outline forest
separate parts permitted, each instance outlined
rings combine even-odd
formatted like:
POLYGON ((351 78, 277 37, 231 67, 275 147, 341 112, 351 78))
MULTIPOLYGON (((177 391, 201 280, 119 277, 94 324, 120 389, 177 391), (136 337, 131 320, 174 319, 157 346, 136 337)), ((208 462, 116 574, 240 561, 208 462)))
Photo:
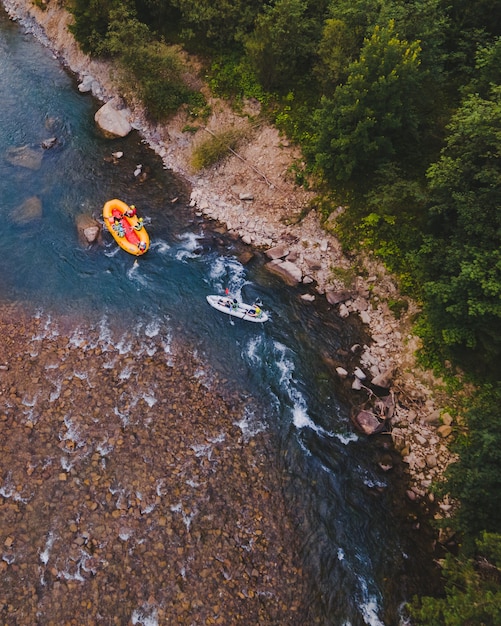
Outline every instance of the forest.
MULTIPOLYGON (((84 53, 114 59, 153 120, 163 121, 180 107, 187 107, 195 122, 209 113, 203 95, 184 81, 187 55, 197 58, 204 80, 216 96, 226 98, 237 109, 247 97, 259 100, 263 116, 301 149, 304 159, 293 167, 296 182, 317 192, 313 209, 323 223, 337 207, 343 207, 334 230, 348 252, 363 251, 380 259, 398 280, 402 301, 392 303, 398 316, 408 295, 420 305, 413 327, 424 343, 420 361, 440 374, 447 383, 458 419, 453 446, 459 457, 436 490, 450 494, 459 505, 452 521, 461 547, 447 555, 443 563, 443 588, 437 597, 415 598, 408 608, 416 625, 501 625, 501 377, 497 370, 501 349, 501 9, 497 0, 208 0, 62 0, 75 19, 71 30, 84 53)), ((222 153, 200 155, 202 167, 222 153)))

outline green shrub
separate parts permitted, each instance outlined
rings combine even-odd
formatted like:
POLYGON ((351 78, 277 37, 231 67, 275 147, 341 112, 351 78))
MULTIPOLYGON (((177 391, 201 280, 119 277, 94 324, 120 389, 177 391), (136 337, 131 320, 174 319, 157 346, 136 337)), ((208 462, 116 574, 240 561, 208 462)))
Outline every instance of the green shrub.
POLYGON ((208 83, 212 91, 216 96, 227 99, 236 99, 237 102, 245 98, 254 98, 263 104, 266 104, 269 96, 263 90, 249 64, 245 62, 239 54, 236 53, 218 56, 212 63, 208 75, 208 83))
POLYGON ((239 143, 245 135, 244 131, 236 129, 231 129, 211 136, 196 147, 192 156, 192 165, 195 170, 199 170, 212 165, 220 161, 227 156, 231 151, 236 149, 239 143))
POLYGON ((390 309, 397 319, 400 319, 404 313, 408 310, 408 301, 400 298, 398 299, 389 299, 388 304, 389 309, 390 309))

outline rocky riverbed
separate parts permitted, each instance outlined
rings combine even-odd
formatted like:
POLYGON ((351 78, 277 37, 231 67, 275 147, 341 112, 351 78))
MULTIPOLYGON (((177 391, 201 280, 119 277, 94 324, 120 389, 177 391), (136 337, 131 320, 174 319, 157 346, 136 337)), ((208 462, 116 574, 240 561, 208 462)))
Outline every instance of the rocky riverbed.
POLYGON ((281 469, 273 464, 275 444, 265 430, 249 435, 249 417, 254 410, 183 351, 182 364, 172 355, 177 351, 164 337, 130 333, 127 329, 107 328, 72 318, 53 320, 29 314, 24 307, 1 306, 0 327, 4 339, 0 368, 0 451, 2 482, 0 486, 0 620, 5 626, 92 624, 315 624, 309 611, 292 520, 281 495, 287 481, 281 469))
MULTIPOLYGON (((78 76, 82 92, 90 90, 102 102, 114 101, 117 107, 127 108, 131 126, 138 130, 168 168, 185 177, 192 186, 192 210, 220 222, 250 245, 270 251, 270 269, 309 292, 300 294, 314 303, 315 298, 326 298, 342 317, 358 316, 373 338, 360 348, 359 368, 367 380, 392 371, 391 389, 395 399, 395 410, 391 422, 391 437, 408 466, 410 483, 408 498, 426 501, 433 499, 429 491, 431 482, 439 478, 452 458, 447 445, 455 426, 450 415, 442 411, 436 381, 430 374, 418 369, 413 355, 419 344, 410 331, 410 320, 415 308, 410 301, 408 313, 398 320, 392 315, 387 302, 399 294, 393 280, 378 264, 365 260, 363 275, 353 275, 352 262, 344 256, 336 238, 320 226, 317 215, 307 210, 313 194, 295 186, 289 167, 302 158, 297 149, 282 138, 276 130, 260 123, 249 125, 249 139, 239 152, 213 168, 200 172, 193 171, 190 164, 192 150, 208 132, 249 124, 247 117, 237 116, 222 102, 207 96, 212 108, 211 119, 195 134, 183 132, 188 118, 181 112, 164 126, 152 126, 146 122, 144 111, 133 101, 125 101, 119 96, 120 88, 114 83, 112 69, 105 63, 92 61, 79 51, 67 29, 69 17, 56 3, 48 2, 45 11, 33 6, 29 0, 2 0, 10 16, 20 20, 51 47, 58 56, 78 76), (275 253, 280 246, 283 254, 275 253)), ((346 371, 345 384, 357 387, 365 380, 351 371, 346 371)), ((254 122, 259 119, 258 103, 249 102, 247 113, 254 122)), ((442 502, 439 515, 447 515, 451 503, 442 502)), ((333 363, 343 370, 344 363, 333 363)))

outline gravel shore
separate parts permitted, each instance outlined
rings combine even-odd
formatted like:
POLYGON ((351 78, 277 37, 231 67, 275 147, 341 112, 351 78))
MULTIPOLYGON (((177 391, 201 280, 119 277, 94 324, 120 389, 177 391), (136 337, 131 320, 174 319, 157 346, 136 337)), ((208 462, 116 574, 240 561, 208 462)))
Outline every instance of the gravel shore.
POLYGON ((248 438, 239 423, 249 409, 229 391, 226 397, 216 390, 226 386, 188 359, 179 364, 157 336, 147 348, 137 337, 127 337, 128 349, 116 348, 90 327, 75 336, 75 319, 49 320, 23 314, 17 307, 5 306, 0 311, 0 328, 4 338, 0 374, 0 451, 2 483, 0 490, 0 574, 0 618, 5 626, 91 624, 311 624, 293 525, 281 494, 285 479, 275 461, 274 444, 266 430, 248 438))

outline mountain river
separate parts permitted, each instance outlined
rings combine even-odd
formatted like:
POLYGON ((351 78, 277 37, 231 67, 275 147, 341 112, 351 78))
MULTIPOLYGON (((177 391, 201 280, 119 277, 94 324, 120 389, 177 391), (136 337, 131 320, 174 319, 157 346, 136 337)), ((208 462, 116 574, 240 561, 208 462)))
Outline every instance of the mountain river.
POLYGON ((360 325, 339 318, 320 297, 312 306, 266 270, 260 250, 246 264, 241 261, 245 247, 221 229, 192 213, 189 184, 171 174, 135 132, 125 139, 105 140, 97 131, 93 117, 100 103, 78 92, 76 82, 45 45, 0 11, 0 211, 1 219, 0 325, 3 335, 0 369, 0 621, 7 626, 86 624, 202 624, 375 626, 408 624, 402 606, 412 595, 430 592, 434 581, 431 533, 406 501, 404 471, 386 436, 368 440, 355 432, 350 420, 351 396, 327 364, 326 355, 352 355, 350 347, 365 340, 360 325), (88 246, 79 241, 76 223, 82 214, 100 219, 103 202, 115 197, 137 206, 152 240, 150 250, 138 259, 121 250, 104 229, 99 244, 88 246), (205 296, 227 290, 247 303, 259 298, 271 319, 262 325, 231 318, 209 307, 205 296), (148 175, 143 183, 133 174, 139 163, 148 175), (380 460, 392 456, 393 470, 382 471, 380 460), (48 149, 41 146, 53 137, 58 141, 48 149))

